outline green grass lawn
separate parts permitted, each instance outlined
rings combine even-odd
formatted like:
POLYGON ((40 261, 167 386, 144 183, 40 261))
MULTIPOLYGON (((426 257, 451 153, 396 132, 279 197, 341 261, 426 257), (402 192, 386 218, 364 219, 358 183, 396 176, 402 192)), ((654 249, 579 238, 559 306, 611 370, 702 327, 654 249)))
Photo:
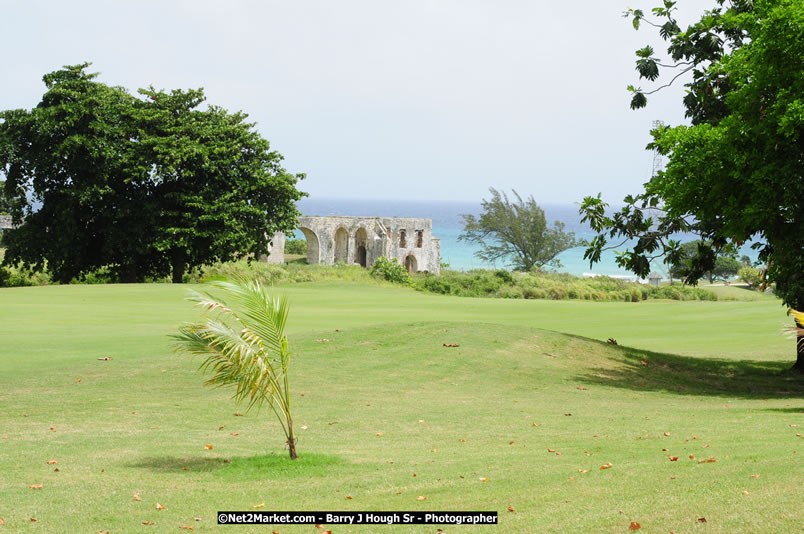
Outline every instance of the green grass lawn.
MULTIPOLYGON (((439 526, 445 532, 626 532, 633 520, 646 532, 788 532, 801 530, 804 520, 801 486, 804 422, 804 382, 784 372, 793 362, 793 341, 779 334, 789 320, 777 300, 700 302, 650 301, 635 303, 451 298, 391 287, 325 282, 279 288, 291 298, 290 342, 295 354, 291 372, 300 461, 288 461, 280 430, 267 411, 246 413, 229 399, 230 391, 205 389, 193 359, 172 354, 167 334, 198 315, 182 298, 186 288, 168 285, 64 286, 0 289, 0 519, 0 532, 181 532, 180 525, 202 532, 217 530, 215 511, 221 510, 359 510, 498 510, 498 527, 439 526)), ((328 526, 334 532, 436 532, 437 526, 328 526)), ((321 532, 311 526, 228 527, 246 532, 321 532)))

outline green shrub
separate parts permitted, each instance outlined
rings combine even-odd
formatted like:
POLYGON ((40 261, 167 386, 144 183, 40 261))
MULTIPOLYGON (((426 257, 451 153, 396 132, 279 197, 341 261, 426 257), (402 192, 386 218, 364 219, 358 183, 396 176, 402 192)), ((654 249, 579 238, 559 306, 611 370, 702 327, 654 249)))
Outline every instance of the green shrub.
POLYGON ((307 250, 307 244, 306 240, 302 239, 287 239, 285 243, 284 254, 301 255, 305 255, 307 250))
POLYGON ((391 282, 406 285, 410 285, 411 279, 407 270, 394 258, 391 260, 381 256, 374 263, 370 271, 372 276, 391 282))
POLYGON ((44 286, 51 283, 50 275, 46 272, 37 272, 24 268, 20 265, 16 266, 0 266, 0 287, 44 286))
POLYGON ((738 278, 751 287, 756 288, 760 286, 762 281, 762 274, 759 268, 752 267, 744 267, 739 270, 738 274, 738 278))

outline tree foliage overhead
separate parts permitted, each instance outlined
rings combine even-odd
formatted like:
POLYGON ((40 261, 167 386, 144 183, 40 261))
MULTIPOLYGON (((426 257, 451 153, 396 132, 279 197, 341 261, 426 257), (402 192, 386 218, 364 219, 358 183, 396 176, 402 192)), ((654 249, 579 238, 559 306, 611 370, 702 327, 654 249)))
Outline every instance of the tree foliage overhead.
MULTIPOLYGON (((643 22, 655 27, 666 42, 670 62, 660 60, 649 47, 637 51, 637 70, 641 78, 653 82, 671 70, 671 84, 679 74, 689 73, 683 103, 691 124, 653 129, 653 142, 647 146, 667 157, 667 167, 646 183, 643 193, 625 198, 625 207, 610 216, 600 195, 585 198, 580 212, 598 234, 585 254, 590 261, 599 261, 601 252, 635 238, 635 244, 617 258, 620 265, 642 275, 649 273, 650 260, 662 256, 669 265, 678 261, 680 243, 669 237, 676 232, 693 232, 710 242, 691 259, 686 281, 693 283, 716 264, 716 251, 730 244, 736 246, 754 240, 761 262, 767 265, 767 282, 775 284, 776 292, 790 308, 804 309, 804 86, 804 4, 798 0, 715 0, 714 8, 704 13, 699 21, 682 31, 674 17, 675 3, 670 1, 653 10, 653 18, 638 10, 627 11, 637 29, 643 22)), ((632 86, 632 109, 644 106, 650 92, 632 86)), ((804 369, 804 355, 800 352, 798 366, 804 369)))
POLYGON ((563 223, 556 221, 553 228, 548 228, 544 213, 531 195, 524 201, 517 192, 513 191, 517 202, 511 202, 505 192, 501 193, 493 188, 488 188, 493 198, 481 201, 483 212, 479 217, 463 214, 464 224, 464 231, 457 239, 479 244, 482 248, 474 254, 480 259, 487 262, 494 262, 498 260, 511 261, 515 269, 524 271, 547 266, 559 267, 560 263, 556 256, 565 250, 580 245, 572 232, 565 232, 563 223))
MULTIPOLYGON (((727 281, 738 273, 743 264, 736 259, 737 253, 730 248, 725 248, 717 252, 713 268, 701 276, 706 278, 712 283, 718 280, 727 281)), ((680 246, 678 261, 669 266, 669 273, 672 278, 679 278, 686 279, 692 267, 692 259, 701 253, 700 248, 711 249, 711 243, 700 240, 696 240, 684 243, 680 246)))
POLYGON ((12 201, 12 214, 20 227, 8 233, 7 263, 23 262, 41 270, 46 263, 55 280, 64 282, 107 265, 124 281, 140 281, 147 276, 162 277, 171 274, 177 283, 191 267, 248 256, 255 257, 268 253, 268 237, 276 231, 292 231, 298 213, 293 203, 304 195, 295 188, 302 175, 290 175, 280 165, 283 156, 273 150, 241 113, 230 113, 217 106, 200 109, 205 98, 202 90, 163 92, 152 88, 139 90, 140 99, 120 88, 107 86, 86 70, 89 64, 65 67, 44 77, 47 90, 36 109, 0 111, 0 172, 6 175, 5 193, 12 201))

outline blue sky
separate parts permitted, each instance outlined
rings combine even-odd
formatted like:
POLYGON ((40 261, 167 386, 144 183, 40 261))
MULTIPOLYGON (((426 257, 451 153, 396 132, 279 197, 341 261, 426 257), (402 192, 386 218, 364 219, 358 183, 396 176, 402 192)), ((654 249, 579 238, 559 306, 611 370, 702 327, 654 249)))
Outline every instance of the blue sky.
MULTIPOLYGON (((35 107, 44 91, 41 76, 64 65, 91 61, 102 82, 131 90, 150 85, 164 89, 204 87, 210 103, 247 112, 260 131, 284 157, 287 170, 309 175, 300 187, 316 197, 476 201, 488 196, 487 188, 514 189, 543 203, 571 203, 598 192, 613 203, 640 189, 651 173, 652 155, 644 150, 652 119, 683 123, 680 86, 651 99, 647 110, 629 111, 626 85, 637 82, 632 51, 657 40, 647 28, 636 33, 621 15, 626 2, 444 1, 228 1, 49 2, 0 0, 4 29, 0 36, 0 109, 35 107)), ((655 4, 639 1, 630 5, 648 10, 655 4)), ((689 2, 701 10, 703 2, 689 2)))

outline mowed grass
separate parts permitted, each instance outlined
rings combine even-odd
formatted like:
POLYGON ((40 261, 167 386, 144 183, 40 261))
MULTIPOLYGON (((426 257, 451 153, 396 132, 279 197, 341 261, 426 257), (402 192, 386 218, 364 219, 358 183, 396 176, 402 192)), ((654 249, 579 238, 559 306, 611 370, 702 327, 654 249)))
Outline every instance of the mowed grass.
MULTIPOLYGON (((295 354, 291 377, 300 461, 288 461, 280 430, 268 412, 246 412, 230 400, 230 391, 204 388, 195 360, 172 353, 167 335, 198 314, 183 298, 186 288, 168 285, 62 286, 0 290, 0 518, 0 532, 178 532, 181 525, 202 532, 217 530, 216 510, 495 510, 501 515, 498 527, 439 526, 445 532, 626 532, 632 520, 648 532, 791 532, 804 526, 801 486, 804 422, 804 382, 784 371, 793 364, 793 341, 778 334, 788 319, 774 298, 748 302, 646 302, 518 301, 440 297, 392 287, 368 287, 346 283, 316 283, 277 288, 291 299, 290 342, 295 354)), ((325 526, 335 532, 436 532, 436 526, 325 526)), ((311 526, 227 527, 250 532, 319 532, 311 526)))

